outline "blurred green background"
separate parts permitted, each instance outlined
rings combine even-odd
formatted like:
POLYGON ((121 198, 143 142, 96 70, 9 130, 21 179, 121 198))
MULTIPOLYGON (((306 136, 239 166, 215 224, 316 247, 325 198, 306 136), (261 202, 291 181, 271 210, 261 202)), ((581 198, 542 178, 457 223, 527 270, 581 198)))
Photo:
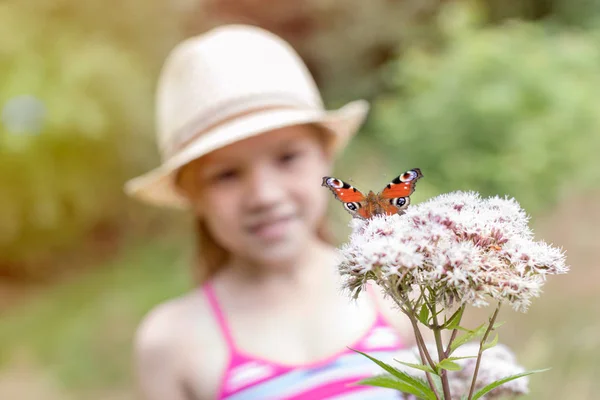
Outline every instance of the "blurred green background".
MULTIPOLYGON (((190 289, 188 216, 145 206, 123 197, 123 181, 158 164, 153 125, 154 84, 165 55, 180 40, 224 23, 240 22, 261 25, 290 41, 303 56, 317 80, 330 108, 361 96, 374 105, 367 124, 336 165, 337 172, 360 188, 370 181, 382 186, 402 171, 419 165, 427 175, 412 199, 417 202, 444 191, 464 189, 516 197, 531 214, 537 236, 565 248, 572 272, 549 281, 543 294, 523 316, 504 310, 500 338, 514 349, 525 368, 553 367, 551 371, 531 377, 531 399, 594 399, 600 391, 600 332, 599 307, 600 202, 600 0, 490 0, 482 2, 418 0, 294 0, 274 2, 263 0, 104 0, 3 0, 0 9, 0 399, 132 399, 131 338, 139 321, 152 305, 190 289)), ((332 216, 340 242, 347 233, 348 215, 332 206, 332 216)))

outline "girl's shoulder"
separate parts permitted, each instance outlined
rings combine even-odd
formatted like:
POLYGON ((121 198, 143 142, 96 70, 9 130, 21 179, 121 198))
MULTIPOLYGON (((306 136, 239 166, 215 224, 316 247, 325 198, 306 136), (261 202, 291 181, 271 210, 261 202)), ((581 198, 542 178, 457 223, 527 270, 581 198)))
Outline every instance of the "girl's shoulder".
POLYGON ((134 341, 137 346, 142 348, 159 349, 166 351, 175 351, 177 347, 185 348, 190 344, 184 341, 190 338, 213 343, 211 336, 218 337, 220 333, 210 305, 203 294, 201 290, 194 290, 188 293, 158 304, 147 313, 138 325, 134 341))
POLYGON ((137 373, 141 380, 140 384, 144 386, 156 379, 170 379, 175 382, 186 382, 187 390, 198 392, 212 391, 216 377, 212 377, 211 371, 214 366, 226 362, 227 348, 220 334, 218 323, 213 316, 210 306, 200 290, 195 290, 186 294, 159 304, 149 311, 138 325, 134 339, 134 352, 137 373))

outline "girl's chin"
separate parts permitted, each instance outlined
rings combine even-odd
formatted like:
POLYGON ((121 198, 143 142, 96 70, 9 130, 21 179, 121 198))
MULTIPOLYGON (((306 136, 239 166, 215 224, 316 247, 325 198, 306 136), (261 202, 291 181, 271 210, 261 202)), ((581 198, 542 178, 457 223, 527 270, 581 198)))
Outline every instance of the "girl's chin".
POLYGON ((305 255, 308 247, 307 245, 301 245, 295 240, 289 240, 280 242, 276 245, 256 247, 251 250, 251 258, 253 258, 255 263, 263 265, 267 268, 272 269, 283 268, 296 263, 299 259, 305 255))

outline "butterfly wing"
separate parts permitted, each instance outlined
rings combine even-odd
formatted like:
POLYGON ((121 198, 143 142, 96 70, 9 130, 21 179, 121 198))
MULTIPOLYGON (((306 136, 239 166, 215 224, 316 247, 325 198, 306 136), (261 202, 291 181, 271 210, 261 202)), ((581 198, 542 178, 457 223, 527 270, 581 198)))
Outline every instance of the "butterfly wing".
POLYGON ((386 186, 379 195, 385 205, 386 211, 394 213, 395 212, 401 212, 407 208, 410 203, 410 196, 415 190, 416 183, 423 175, 418 167, 407 171, 397 177, 386 186))
POLYGON ((328 187, 332 192, 337 200, 341 201, 343 204, 345 209, 354 217, 362 218, 360 211, 365 204, 365 196, 358 190, 349 184, 337 178, 325 176, 327 177, 323 177, 322 186, 328 187))

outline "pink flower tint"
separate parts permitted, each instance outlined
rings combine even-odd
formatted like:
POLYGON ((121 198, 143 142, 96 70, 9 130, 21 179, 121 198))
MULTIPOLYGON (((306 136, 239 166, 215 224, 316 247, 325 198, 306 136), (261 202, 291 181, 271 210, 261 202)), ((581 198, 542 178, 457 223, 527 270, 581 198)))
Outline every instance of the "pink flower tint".
POLYGON ((389 295, 419 298, 418 293, 427 288, 429 293, 435 293, 438 302, 449 308, 455 303, 485 306, 490 299, 510 304, 513 309, 525 312, 534 298, 538 297, 547 275, 563 274, 568 272, 563 251, 542 241, 535 241, 528 223, 530 218, 514 199, 495 197, 483 199, 475 192, 455 192, 441 195, 409 208, 404 215, 378 215, 368 220, 353 220, 350 241, 341 248, 340 272, 345 277, 345 287, 356 296, 367 281, 372 280, 384 288, 389 295))

